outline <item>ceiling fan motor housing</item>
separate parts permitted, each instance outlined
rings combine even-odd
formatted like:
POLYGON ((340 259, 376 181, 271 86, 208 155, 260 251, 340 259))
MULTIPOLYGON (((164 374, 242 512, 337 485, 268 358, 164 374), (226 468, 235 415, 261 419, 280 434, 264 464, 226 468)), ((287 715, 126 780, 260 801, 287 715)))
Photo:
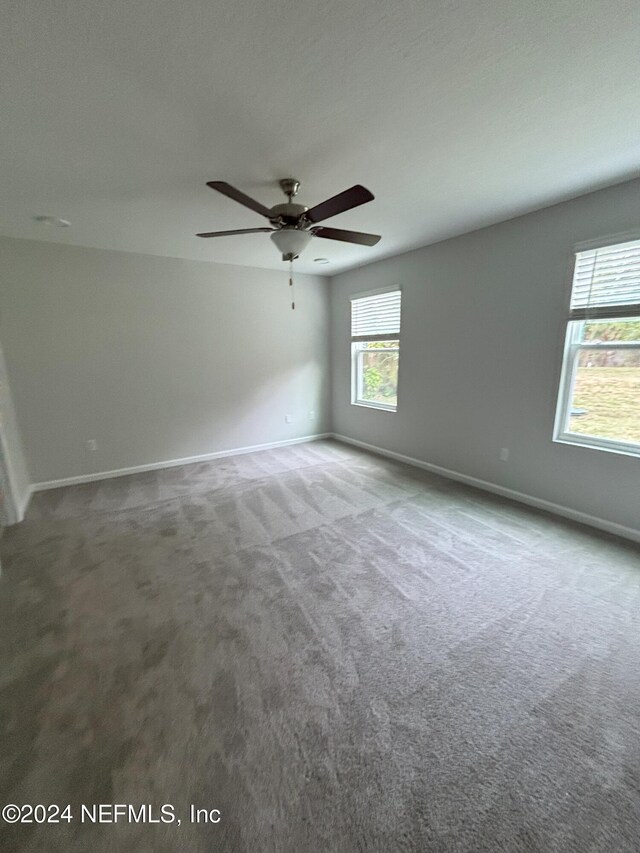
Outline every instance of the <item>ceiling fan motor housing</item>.
POLYGON ((289 225, 294 225, 298 224, 300 218, 308 209, 307 207, 296 203, 289 202, 287 203, 277 204, 270 209, 270 220, 272 224, 276 226, 280 224, 289 225))
MULTIPOLYGON (((272 233, 271 238, 281 252, 283 261, 291 261, 297 258, 307 245, 312 235, 308 229, 310 225, 303 217, 308 209, 306 206, 290 201, 295 191, 289 195, 289 202, 276 205, 271 208, 269 214, 271 223, 277 230, 272 233)), ((298 182, 291 181, 292 185, 296 184, 295 190, 297 191, 298 182)), ((286 182, 282 180, 281 185, 286 182)))

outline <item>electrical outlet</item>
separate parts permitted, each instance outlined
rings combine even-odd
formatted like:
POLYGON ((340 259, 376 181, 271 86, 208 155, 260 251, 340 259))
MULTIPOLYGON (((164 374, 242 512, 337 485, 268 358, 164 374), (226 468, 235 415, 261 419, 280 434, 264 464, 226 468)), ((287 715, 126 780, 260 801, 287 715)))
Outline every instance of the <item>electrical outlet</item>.
POLYGON ((91 440, 87 440, 86 444, 89 451, 93 452, 97 450, 97 441, 94 439, 89 439, 91 440))
POLYGON ((290 424, 292 423, 292 415, 290 414, 286 414, 285 417, 285 423, 290 424))
POLYGON ((504 462, 507 462, 509 458, 509 454, 510 452, 508 448, 501 448, 499 456, 500 460, 504 462))
POLYGON ((315 411, 311 410, 310 412, 309 410, 308 416, 309 420, 314 420, 315 418, 315 411))

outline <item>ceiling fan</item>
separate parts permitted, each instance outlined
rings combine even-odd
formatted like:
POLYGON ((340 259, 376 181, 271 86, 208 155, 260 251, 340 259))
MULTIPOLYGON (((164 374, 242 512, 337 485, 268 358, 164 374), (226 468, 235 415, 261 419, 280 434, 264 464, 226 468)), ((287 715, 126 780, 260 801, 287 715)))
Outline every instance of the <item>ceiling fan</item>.
POLYGON ((211 181, 206 184, 218 192, 245 206, 268 219, 272 227, 265 227, 200 233, 195 236, 207 238, 249 233, 270 232, 272 239, 281 253, 283 261, 291 261, 298 257, 313 236, 373 247, 382 238, 378 235, 327 227, 317 224, 338 214, 349 210, 374 199, 373 194, 363 186, 356 185, 324 201, 310 209, 293 201, 300 187, 300 181, 288 177, 279 181, 279 185, 288 198, 287 202, 268 208, 224 181, 211 181))

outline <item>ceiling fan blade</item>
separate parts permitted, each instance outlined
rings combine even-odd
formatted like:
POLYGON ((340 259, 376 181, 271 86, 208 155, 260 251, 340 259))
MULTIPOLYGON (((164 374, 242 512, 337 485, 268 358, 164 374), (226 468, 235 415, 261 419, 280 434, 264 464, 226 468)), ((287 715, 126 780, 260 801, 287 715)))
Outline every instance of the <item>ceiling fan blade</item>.
POLYGON ((231 230, 211 232, 207 232, 196 234, 196 236, 205 238, 214 237, 227 236, 241 234, 265 232, 272 232, 274 229, 266 227, 261 228, 231 230))
POLYGON ((247 207, 255 212, 268 218, 270 217, 270 210, 259 202, 240 191, 226 182, 218 181, 211 181, 206 184, 211 188, 237 202, 247 207))
POLYGON ((343 212, 349 210, 374 199, 373 194, 363 186, 359 185, 354 186, 335 196, 330 198, 308 210, 304 215, 307 220, 313 223, 319 222, 343 212))
POLYGON ((378 235, 320 226, 313 229, 314 236, 358 244, 369 246, 375 246, 382 238, 378 235))

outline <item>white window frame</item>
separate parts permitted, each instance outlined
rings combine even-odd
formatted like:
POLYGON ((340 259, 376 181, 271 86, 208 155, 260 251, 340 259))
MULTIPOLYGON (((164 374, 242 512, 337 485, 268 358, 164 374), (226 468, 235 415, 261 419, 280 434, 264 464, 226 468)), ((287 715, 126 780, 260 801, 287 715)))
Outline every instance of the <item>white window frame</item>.
MULTIPOLYGON (((570 415, 573 398, 579 355, 584 350, 604 350, 627 349, 640 350, 640 343, 633 341, 620 341, 582 342, 582 333, 586 322, 604 322, 608 320, 640 319, 640 305, 630 305, 625 307, 623 314, 619 309, 612 311, 605 307, 596 309, 583 319, 567 319, 553 436, 555 442, 607 451, 640 458, 640 442, 631 442, 569 431, 570 415)), ((569 288, 569 299, 571 296, 577 253, 585 250, 610 246, 639 239, 640 232, 632 232, 600 240, 579 244, 574 247, 574 260, 569 288)))
MULTIPOLYGON (((378 409, 382 411, 393 412, 397 412, 397 405, 380 403, 366 400, 362 398, 362 370, 359 364, 367 350, 362 346, 367 343, 366 341, 351 343, 351 354, 352 360, 351 401, 352 405, 362 406, 368 408, 378 409)), ((400 346, 392 348, 390 347, 380 351, 387 353, 392 352, 400 352, 400 346)), ((396 399, 398 399, 398 392, 396 392, 396 399)), ((398 376, 399 374, 399 363, 398 365, 398 376)))
MULTIPOLYGON (((400 341, 400 332, 396 335, 387 336, 387 340, 398 340, 398 346, 393 348, 385 348, 383 352, 398 352, 398 379, 396 393, 396 405, 380 403, 362 399, 362 371, 359 366, 365 351, 363 345, 383 338, 377 337, 369 341, 363 340, 351 342, 351 405, 393 413, 397 412, 399 401, 399 386, 400 368, 399 363, 400 341)), ((400 285, 393 285, 382 288, 354 294, 350 298, 350 303, 355 300, 384 293, 399 292, 402 306, 402 291, 400 285)))

